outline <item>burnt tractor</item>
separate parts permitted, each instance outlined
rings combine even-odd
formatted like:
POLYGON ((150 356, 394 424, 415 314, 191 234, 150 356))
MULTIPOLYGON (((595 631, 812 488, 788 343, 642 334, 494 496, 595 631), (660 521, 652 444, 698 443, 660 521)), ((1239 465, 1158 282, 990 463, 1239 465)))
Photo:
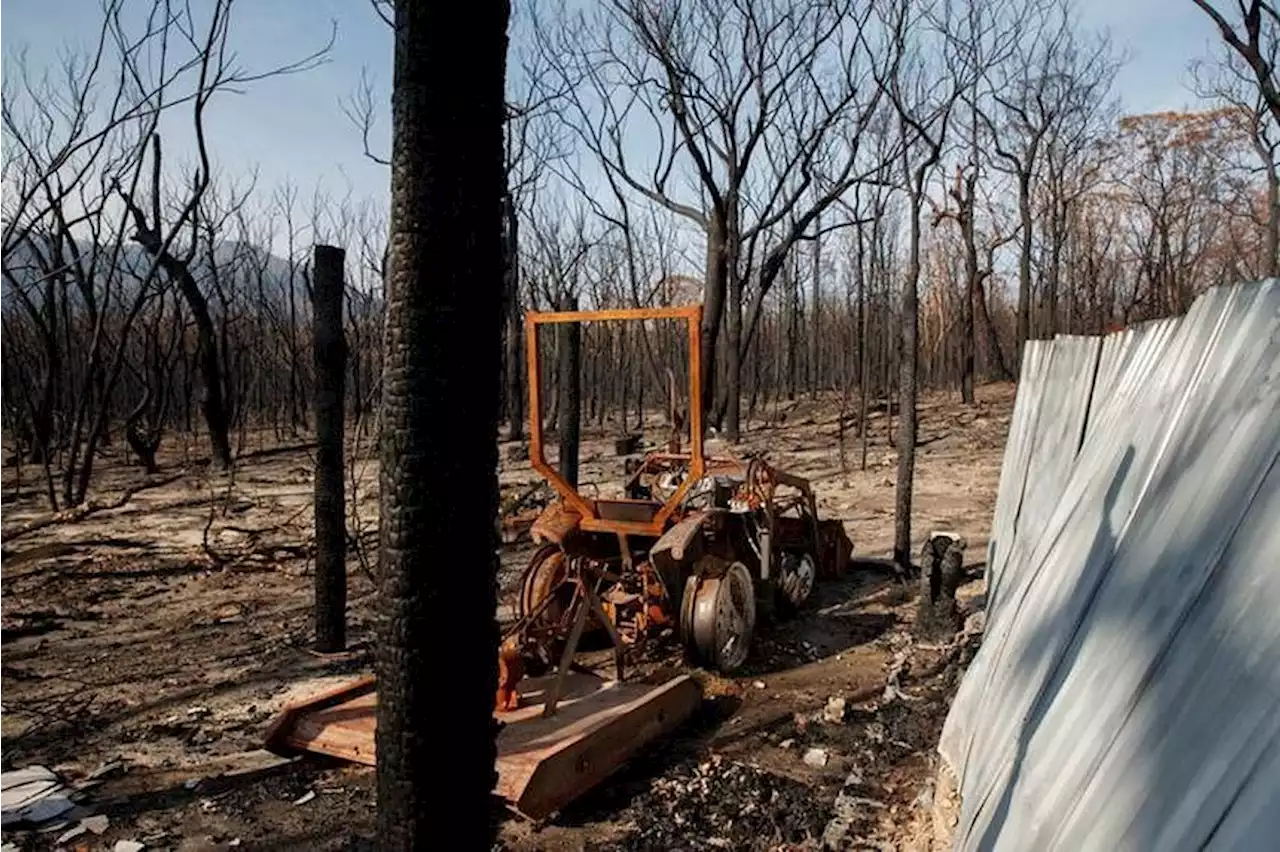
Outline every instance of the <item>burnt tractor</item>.
POLYGON ((529 314, 527 322, 530 387, 530 462, 559 495, 532 524, 531 535, 539 547, 523 574, 516 604, 516 621, 506 632, 500 653, 501 674, 497 706, 514 707, 518 680, 570 663, 585 635, 606 635, 614 647, 618 678, 622 678, 624 653, 671 629, 678 635, 691 662, 724 673, 732 673, 746 662, 757 624, 775 615, 786 616, 805 605, 818 579, 840 575, 853 548, 839 521, 819 519, 809 481, 774 468, 763 459, 704 455, 699 359, 701 307, 529 314), (628 460, 621 495, 587 497, 567 482, 544 457, 541 429, 537 329, 541 324, 611 320, 646 320, 663 318, 686 321, 689 337, 689 449, 683 452, 679 426, 666 448, 628 460))
MULTIPOLYGON (((770 467, 762 458, 704 457, 699 380, 700 306, 677 308, 529 314, 527 320, 531 463, 559 496, 534 522, 530 531, 540 545, 522 576, 514 621, 498 648, 500 678, 492 712, 498 724, 495 791, 511 810, 540 822, 608 776, 640 748, 674 729, 698 707, 701 688, 691 675, 626 680, 627 654, 669 631, 679 636, 693 662, 731 673, 746 661, 757 622, 769 612, 786 613, 804 605, 818 579, 842 573, 852 547, 839 522, 818 520, 809 482, 770 467), (537 328, 550 323, 660 319, 687 322, 689 362, 689 442, 685 452, 678 433, 664 450, 626 459, 626 475, 615 496, 585 495, 569 485, 543 457, 537 328), (612 682, 574 664, 583 639, 612 643, 615 673, 612 682)), ((266 734, 267 746, 282 753, 312 752, 369 764, 376 763, 377 679, 369 675, 285 705, 266 734)), ((449 684, 436 684, 441 700, 449 700, 449 684)))

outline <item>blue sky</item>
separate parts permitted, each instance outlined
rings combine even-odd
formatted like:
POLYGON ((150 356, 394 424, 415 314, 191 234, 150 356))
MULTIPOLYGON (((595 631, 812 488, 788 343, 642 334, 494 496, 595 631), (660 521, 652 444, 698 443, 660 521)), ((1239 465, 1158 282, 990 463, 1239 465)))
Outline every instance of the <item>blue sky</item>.
MULTIPOLYGON (((368 68, 385 95, 390 81, 390 31, 364 0, 240 0, 236 6, 231 42, 242 65, 251 69, 268 67, 309 53, 328 39, 332 22, 337 21, 337 38, 329 63, 308 73, 256 83, 245 95, 225 94, 210 108, 208 125, 213 155, 221 168, 231 173, 259 168, 259 185, 266 189, 291 178, 307 198, 318 184, 331 194, 382 199, 388 186, 387 170, 364 159, 359 135, 342 114, 340 101, 358 86, 362 68, 368 68)), ((1115 90, 1127 112, 1144 112, 1180 108, 1196 102, 1186 87, 1188 61, 1208 54, 1216 45, 1217 34, 1191 0, 1075 0, 1083 24, 1110 30, 1116 46, 1129 50, 1130 60, 1117 77, 1115 90)), ((0 17, 0 48, 7 67, 15 49, 26 44, 32 66, 53 62, 65 43, 86 43, 96 36, 98 0, 5 0, 0 17)), ((192 146, 185 126, 175 127, 165 147, 173 157, 191 156, 192 146)), ((385 105, 377 138, 385 144, 388 131, 385 105)))

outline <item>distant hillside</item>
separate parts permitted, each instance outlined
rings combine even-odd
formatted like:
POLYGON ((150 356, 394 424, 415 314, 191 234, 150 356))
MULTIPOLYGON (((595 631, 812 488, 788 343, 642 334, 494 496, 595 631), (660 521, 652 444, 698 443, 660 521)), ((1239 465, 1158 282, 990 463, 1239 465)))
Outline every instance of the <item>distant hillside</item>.
MULTIPOLYGON (((257 269, 262 268, 264 272, 264 289, 274 295, 284 296, 288 294, 290 266, 287 260, 257 247, 237 241, 224 241, 215 247, 211 260, 206 252, 195 258, 191 270, 202 287, 207 286, 215 270, 228 283, 238 277, 243 283, 247 277, 256 290, 257 269)), ((29 241, 17 245, 3 261, 4 276, 0 288, 3 298, 7 303, 13 284, 29 285, 42 279, 44 275, 39 253, 29 241)), ((128 273, 121 283, 126 295, 133 293, 150 267, 151 259, 139 245, 129 242, 120 249, 117 266, 128 273)), ((296 298, 301 302, 306 300, 305 286, 300 274, 295 272, 293 283, 296 298)), ((106 264, 110 259, 111 248, 98 247, 98 264, 106 264)), ((87 244, 82 248, 81 256, 90 260, 94 249, 87 244)), ((79 301, 79 294, 73 287, 68 296, 79 301)), ((99 277, 105 273, 105 269, 98 269, 99 277)))

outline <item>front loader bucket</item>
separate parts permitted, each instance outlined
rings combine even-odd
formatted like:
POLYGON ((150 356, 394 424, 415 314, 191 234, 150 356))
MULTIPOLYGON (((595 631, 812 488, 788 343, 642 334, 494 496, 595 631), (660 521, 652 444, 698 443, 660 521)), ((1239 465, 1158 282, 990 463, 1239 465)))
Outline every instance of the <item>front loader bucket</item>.
MULTIPOLYGON (((537 822, 545 819, 607 777, 646 744, 671 731, 691 714, 700 701, 700 686, 686 674, 657 685, 608 681, 590 674, 569 673, 554 715, 544 718, 542 696, 554 677, 527 678, 518 685, 522 706, 513 711, 493 714, 503 725, 497 739, 497 792, 513 810, 537 822)), ((279 753, 314 752, 374 766, 377 687, 374 677, 366 677, 288 705, 268 730, 266 747, 279 753)))

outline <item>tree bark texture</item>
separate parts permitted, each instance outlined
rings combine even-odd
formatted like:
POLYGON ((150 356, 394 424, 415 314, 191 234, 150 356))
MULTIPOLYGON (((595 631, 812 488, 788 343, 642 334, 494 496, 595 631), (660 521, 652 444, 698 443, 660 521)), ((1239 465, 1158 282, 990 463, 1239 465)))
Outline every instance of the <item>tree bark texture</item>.
POLYGON ((505 224, 504 265, 504 276, 506 316, 506 351, 505 392, 509 427, 509 437, 513 440, 523 439, 525 423, 524 396, 522 379, 524 363, 523 322, 520 308, 519 289, 518 217, 509 192, 503 203, 505 224))
POLYGON ((504 79, 509 3, 493 0, 462 4, 435 4, 401 0, 396 2, 391 193, 381 429, 377 755, 377 831, 382 850, 489 849, 497 830, 490 797, 495 780, 495 723, 492 716, 499 634, 496 619, 497 426, 500 410, 503 267, 502 238, 504 79))
POLYGON ((344 451, 346 347, 343 330, 343 305, 345 250, 333 246, 317 245, 314 250, 313 323, 315 390, 313 397, 316 432, 315 494, 314 505, 316 543, 315 582, 315 645, 317 652, 330 653, 345 650, 347 601, 344 451))
POLYGON ((726 345, 726 407, 725 430, 726 438, 734 444, 740 440, 741 407, 742 349, 742 283, 741 272, 737 267, 736 258, 732 258, 728 268, 727 336, 726 345))
POLYGON ((918 305, 917 288, 920 275, 920 201, 918 197, 913 200, 911 212, 909 261, 902 297, 902 320, 899 379, 900 411, 897 446, 898 460, 895 502, 895 532, 894 561, 904 573, 910 569, 911 521, 917 427, 918 355, 918 305))
MULTIPOLYGON (((727 225, 722 215, 713 211, 710 217, 707 235, 707 249, 706 272, 704 283, 704 312, 700 331, 701 343, 701 376, 702 404, 705 415, 713 410, 716 399, 716 359, 715 355, 726 295, 728 272, 728 242, 727 225)), ((709 424, 711 417, 704 417, 704 427, 709 424)))
POLYGON ((1264 248, 1264 273, 1266 277, 1277 277, 1280 273, 1280 177, 1274 164, 1265 169, 1267 189, 1267 219, 1264 248))
MULTIPOLYGON (((813 300, 811 316, 809 390, 811 396, 816 396, 819 389, 821 369, 822 334, 821 327, 821 236, 814 239, 812 258, 813 300)), ((820 219, 815 217, 814 226, 816 231, 821 232, 820 219)))
POLYGON ((1021 230, 1019 245, 1019 282, 1017 320, 1015 369, 1020 370, 1022 362, 1022 352, 1031 335, 1032 256, 1034 235, 1032 215, 1031 174, 1025 171, 1019 174, 1018 200, 1021 230))
POLYGON ((974 302, 977 296, 979 280, 978 250, 975 229, 975 194, 976 172, 965 181, 965 190, 961 200, 960 220, 965 248, 964 266, 965 270, 965 292, 961 307, 961 389, 962 403, 974 404, 975 341, 974 302))

